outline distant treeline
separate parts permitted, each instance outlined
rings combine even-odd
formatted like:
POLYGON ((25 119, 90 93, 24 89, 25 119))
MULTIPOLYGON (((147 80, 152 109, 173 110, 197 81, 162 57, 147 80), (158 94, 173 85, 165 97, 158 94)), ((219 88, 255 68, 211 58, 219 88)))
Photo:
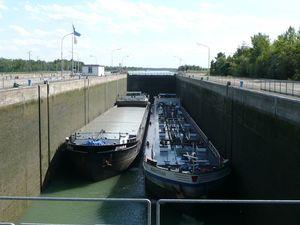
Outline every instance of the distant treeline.
POLYGON ((261 33, 259 33, 251 37, 251 47, 244 44, 238 48, 232 56, 226 56, 223 52, 218 53, 216 58, 211 63, 211 75, 220 75, 224 76, 228 75, 255 78, 282 79, 287 79, 300 80, 300 28, 297 32, 293 27, 289 27, 287 31, 277 37, 278 38, 271 43, 269 36, 261 33))
POLYGON ((178 70, 179 71, 206 71, 208 70, 199 66, 193 65, 183 65, 179 67, 178 70))
MULTIPOLYGON (((25 72, 46 71, 60 71, 61 69, 61 60, 56 60, 48 62, 39 60, 32 60, 14 59, 10 59, 0 58, 0 72, 25 72)), ((71 70, 72 65, 70 60, 63 60, 63 70, 71 70)), ((83 62, 76 62, 74 60, 74 67, 77 71, 83 64, 83 62)))
MULTIPOLYGON (((52 61, 48 62, 39 60, 32 60, 14 59, 10 59, 0 58, 0 73, 3 72, 25 72, 48 71, 60 71, 61 69, 61 60, 59 59, 52 61)), ((122 69, 125 70, 167 70, 174 71, 177 69, 173 68, 156 68, 134 67, 126 67, 122 69)), ((72 65, 71 60, 63 60, 63 70, 66 71, 71 71, 72 65)), ((82 71, 81 69, 84 64, 83 62, 79 61, 74 61, 74 71, 82 71)), ((105 66, 105 70, 108 71, 119 71, 121 68, 117 66, 112 67, 110 66, 105 66)))

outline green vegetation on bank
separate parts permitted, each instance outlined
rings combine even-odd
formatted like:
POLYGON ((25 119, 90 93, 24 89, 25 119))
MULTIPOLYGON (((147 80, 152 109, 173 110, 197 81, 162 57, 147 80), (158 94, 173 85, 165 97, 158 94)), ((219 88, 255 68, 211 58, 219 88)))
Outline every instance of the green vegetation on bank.
MULTIPOLYGON (((10 59, 0 58, 0 72, 25 72, 46 71, 60 71, 61 69, 61 60, 56 60, 48 62, 39 60, 32 60, 14 59, 10 59)), ((63 64, 64 70, 71 70, 71 61, 69 60, 63 60, 63 64)), ((77 69, 78 63, 74 61, 74 67, 76 67, 77 69)), ((80 69, 83 63, 79 62, 80 69)))
MULTIPOLYGON (((58 59, 53 61, 48 62, 39 60, 34 60, 12 59, 0 58, 0 73, 32 72, 43 71, 60 71, 61 69, 61 60, 58 59)), ((167 70, 174 71, 177 69, 173 68, 156 68, 134 67, 123 67, 123 70, 167 70)), ((72 65, 71 60, 63 60, 63 70, 66 71, 71 71, 72 65)), ((74 61, 74 71, 79 71, 81 72, 82 65, 84 65, 84 63, 82 62, 74 61)), ((120 71, 121 68, 118 66, 110 67, 112 66, 105 66, 105 70, 108 71, 120 71)))
POLYGON ((205 68, 199 67, 201 66, 191 65, 183 65, 179 67, 178 70, 179 71, 188 71, 203 72, 207 72, 207 69, 205 68))
POLYGON ((226 56, 223 52, 218 53, 216 58, 211 63, 211 75, 220 75, 224 76, 228 75, 255 78, 282 79, 287 79, 300 80, 300 28, 297 32, 293 27, 289 27, 287 31, 279 36, 273 41, 270 40, 269 36, 261 33, 259 33, 251 37, 251 47, 244 44, 238 48, 232 56, 226 56))

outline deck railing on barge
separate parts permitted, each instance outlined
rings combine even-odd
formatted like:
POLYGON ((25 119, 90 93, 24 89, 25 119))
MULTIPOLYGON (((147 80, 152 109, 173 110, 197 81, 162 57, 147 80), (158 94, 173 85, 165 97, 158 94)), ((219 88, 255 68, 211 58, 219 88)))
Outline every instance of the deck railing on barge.
POLYGON ((90 137, 93 138, 97 139, 101 138, 101 135, 109 134, 110 135, 119 135, 119 137, 122 135, 129 135, 129 133, 121 132, 106 132, 108 131, 103 132, 99 131, 101 132, 77 132, 73 134, 75 135, 72 135, 76 138, 74 139, 81 140, 86 139, 90 137))
POLYGON ((215 156, 218 159, 219 165, 222 165, 222 158, 218 151, 212 143, 205 134, 199 127, 195 121, 193 119, 182 106, 181 109, 191 122, 193 126, 194 127, 195 127, 197 131, 200 135, 200 136, 207 145, 209 149, 215 156))

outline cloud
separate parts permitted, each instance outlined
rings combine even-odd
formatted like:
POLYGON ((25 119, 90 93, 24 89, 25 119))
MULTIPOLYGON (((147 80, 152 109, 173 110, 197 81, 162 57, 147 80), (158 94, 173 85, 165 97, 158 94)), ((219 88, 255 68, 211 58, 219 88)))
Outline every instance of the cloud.
POLYGON ((20 39, 16 38, 12 40, 22 40, 14 43, 17 44, 17 45, 22 43, 33 44, 37 44, 42 43, 38 40, 43 40, 43 39, 48 41, 56 37, 57 34, 61 34, 65 32, 64 31, 60 29, 52 30, 43 30, 39 28, 32 29, 30 30, 18 25, 10 25, 9 28, 14 31, 21 37, 23 37, 20 39))
POLYGON ((6 10, 7 8, 4 2, 4 0, 0 0, 0 12, 2 10, 6 10))
POLYGON ((45 22, 54 21, 67 21, 82 25, 94 31, 97 26, 99 30, 117 35, 139 35, 145 32, 156 34, 165 33, 188 32, 196 36, 200 34, 206 36, 212 36, 207 32, 221 33, 227 29, 227 33, 231 33, 231 36, 244 32, 251 27, 251 31, 259 31, 263 29, 267 32, 274 27, 276 29, 277 24, 288 24, 290 21, 279 18, 263 18, 263 20, 249 14, 242 13, 238 14, 229 14, 219 12, 222 7, 218 4, 206 2, 199 3, 197 8, 193 9, 183 9, 172 7, 167 7, 162 5, 137 1, 121 0, 113 0, 107 1, 100 0, 96 0, 74 5, 68 5, 55 3, 53 4, 39 4, 31 5, 27 2, 24 9, 32 15, 39 18, 43 18, 45 22))
POLYGON ((24 36, 29 36, 32 34, 24 28, 20 26, 16 25, 10 25, 9 27, 19 35, 24 36))
POLYGON ((85 4, 81 5, 75 5, 69 6, 71 5, 57 4, 58 3, 52 4, 40 4, 32 5, 28 3, 24 6, 25 10, 30 13, 30 14, 33 18, 37 18, 41 21, 47 22, 52 21, 65 21, 76 22, 78 21, 83 23, 84 24, 89 25, 93 25, 99 22, 103 19, 98 13, 92 12, 85 12, 83 9, 85 8, 85 4))
MULTIPOLYGON (((205 1, 194 2, 193 7, 187 6, 180 8, 175 2, 172 6, 168 6, 163 2, 120 0, 91 0, 87 1, 77 1, 71 4, 58 1, 45 3, 41 1, 35 3, 28 1, 22 4, 25 18, 33 23, 27 23, 24 27, 19 24, 8 25, 7 29, 13 29, 20 37, 10 40, 15 46, 40 49, 41 52, 50 50, 55 56, 59 54, 61 37, 67 33, 73 23, 83 35, 79 39, 75 49, 80 49, 80 57, 89 59, 90 52, 102 54, 99 58, 107 58, 108 65, 110 61, 110 51, 116 46, 131 52, 132 57, 125 61, 143 63, 143 61, 159 64, 166 62, 170 62, 177 65, 177 60, 172 56, 177 55, 183 58, 186 63, 190 62, 196 64, 200 60, 206 65, 207 49, 196 46, 196 42, 201 42, 210 46, 212 58, 219 51, 231 53, 244 41, 249 42, 250 36, 258 32, 264 32, 273 38, 286 30, 289 25, 294 25, 290 17, 277 17, 267 12, 260 16, 251 10, 237 11, 238 6, 231 10, 229 3, 205 1), (169 57, 168 61, 163 59, 169 57)), ((70 40, 65 40, 64 46, 66 53, 70 46, 70 40)), ((0 12, 5 8, 3 0, 0 0, 0 12)), ((118 54, 126 54, 122 51, 118 54)))
POLYGON ((4 4, 4 0, 0 0, 0 20, 2 18, 2 14, 1 11, 3 11, 7 9, 6 5, 4 4))

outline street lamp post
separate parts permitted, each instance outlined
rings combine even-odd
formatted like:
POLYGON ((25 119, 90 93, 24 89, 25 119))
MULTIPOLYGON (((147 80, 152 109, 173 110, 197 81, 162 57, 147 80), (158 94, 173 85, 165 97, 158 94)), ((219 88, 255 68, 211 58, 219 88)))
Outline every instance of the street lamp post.
MULTIPOLYGON (((74 64, 73 62, 73 69, 75 66, 75 75, 79 70, 79 63, 77 62, 77 69, 76 66, 76 59, 74 64)), ((79 53, 78 52, 70 51, 71 55, 71 56, 75 53, 77 57, 77 61, 80 61, 79 60, 79 53)))
POLYGON ((80 73, 80 59, 78 55, 77 62, 77 73, 80 73))
POLYGON ((95 58, 95 61, 97 65, 98 63, 97 57, 91 54, 91 55, 88 56, 95 58))
POLYGON ((120 48, 116 48, 118 49, 113 49, 111 52, 111 65, 113 68, 113 55, 115 51, 118 51, 122 49, 120 48))
POLYGON ((42 74, 42 62, 41 64, 42 60, 41 61, 37 55, 36 59, 37 57, 37 65, 41 67, 37 67, 37 70, 39 68, 42 74), (40 60, 40 65, 38 65, 38 64, 40 60))
POLYGON ((27 52, 28 54, 28 61, 29 59, 28 63, 29 67, 29 71, 31 71, 31 62, 30 64, 31 56, 31 52, 33 51, 29 51, 27 52))
POLYGON ((199 46, 202 46, 207 48, 208 50, 208 77, 210 74, 210 47, 207 45, 200 43, 197 42, 196 44, 199 46))
POLYGON ((179 60, 179 68, 182 64, 182 58, 178 56, 173 56, 179 60))
POLYGON ((128 55, 124 56, 123 56, 121 61, 122 65, 122 67, 124 67, 123 63, 125 58, 128 58, 130 56, 128 55))
MULTIPOLYGON (((67 34, 62 37, 61 42, 61 77, 63 74, 63 42, 64 38, 70 35, 73 35, 73 31, 72 33, 67 34)), ((73 40, 72 41, 73 43, 73 40)))

